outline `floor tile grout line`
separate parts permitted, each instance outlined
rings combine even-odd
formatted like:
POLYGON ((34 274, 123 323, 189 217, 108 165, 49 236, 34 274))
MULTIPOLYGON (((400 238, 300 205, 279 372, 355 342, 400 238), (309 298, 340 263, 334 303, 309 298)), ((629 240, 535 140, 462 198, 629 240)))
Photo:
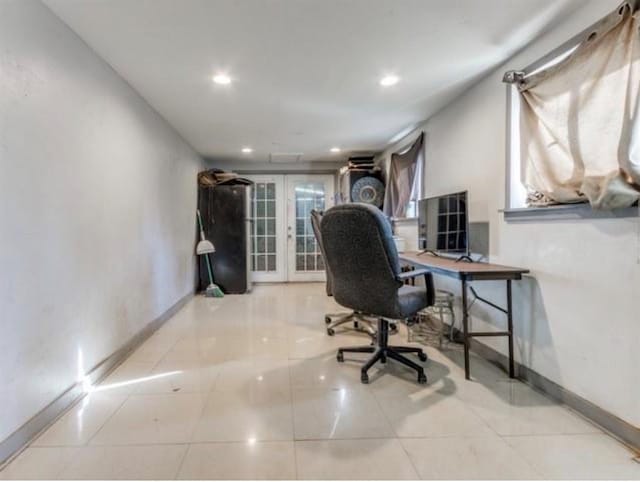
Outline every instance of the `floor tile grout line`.
POLYGON ((399 438, 399 435, 394 425, 382 406, 379 399, 376 395, 375 390, 370 390, 370 392, 378 408, 382 414, 385 418, 387 424, 395 436, 395 438, 399 438))
MULTIPOLYGON (((395 435, 395 440, 396 440, 407 457, 416 476, 420 479, 422 478, 419 471, 405 447, 394 425, 382 406, 379 399, 374 390, 370 389, 373 398, 380 411, 383 415, 392 431, 395 435)), ((427 362, 430 360, 428 358, 427 362)))
MULTIPOLYGON (((60 422, 62 418, 86 400, 94 392, 90 391, 80 396, 78 399, 53 422, 45 429, 40 433, 28 444, 26 448, 37 447, 47 447, 45 446, 41 446, 33 445, 44 433, 60 422)), ((74 447, 81 447, 88 446, 93 438, 115 414, 135 392, 135 391, 125 395, 123 400, 99 427, 92 436, 90 436, 84 444, 74 445, 74 447)), ((103 384, 107 378, 114 374, 119 368, 129 361, 133 354, 141 348, 142 344, 141 344, 128 354, 127 357, 110 370, 100 381, 96 386, 99 386, 103 384)), ((149 362, 152 366, 149 372, 150 374, 160 362, 159 359, 157 363, 149 362)), ((150 335, 150 336, 145 342, 165 327, 163 326, 150 335)), ((176 341, 163 356, 161 359, 174 347, 178 340, 176 341)))
MULTIPOLYGON (((127 393, 120 405, 114 410, 86 442, 83 446, 90 446, 92 442, 95 438, 111 419, 120 411, 127 401, 131 399, 135 395, 139 395, 136 390, 131 391, 133 392, 127 393)), ((175 340, 163 355, 155 363, 151 362, 152 366, 149 373, 153 373, 155 369, 172 349, 176 346, 180 339, 181 338, 175 340)), ((140 349, 142 345, 135 349, 121 364, 112 371, 110 375, 114 373, 115 371, 126 363, 136 351, 140 349)), ((155 332, 152 336, 161 332, 165 325, 155 332)))
POLYGON ((289 389, 291 404, 291 411, 292 433, 293 439, 292 446, 293 444, 294 466, 294 479, 299 480, 298 468, 297 451, 295 440, 296 427, 295 422, 295 401, 293 391, 293 386, 291 372, 291 360, 287 358, 287 366, 289 385, 289 389))
MULTIPOLYGON (((540 437, 555 437, 560 436, 565 437, 590 435, 605 436, 611 438, 618 443, 622 443, 610 435, 591 422, 587 419, 582 420, 590 423, 598 431, 580 432, 565 432, 532 433, 504 434, 499 432, 490 425, 481 414, 476 411, 473 407, 456 395, 456 398, 463 403, 481 420, 485 423, 494 434, 506 443, 509 447, 514 448, 508 443, 508 439, 513 438, 540 437)), ((571 409, 563 404, 554 404, 558 407, 569 412, 573 412, 571 409)), ((531 388, 533 388, 518 380, 515 380, 516 385, 531 388)), ((546 399, 553 400, 540 391, 534 388, 535 392, 541 395, 546 399)), ((532 465, 527 461, 528 465, 536 472, 541 473, 538 469, 532 465)))
MULTIPOLYGON (((503 437, 534 436, 541 435, 539 436, 570 435, 580 435, 597 434, 608 435, 615 440, 615 439, 595 425, 591 424, 598 431, 583 431, 569 432, 565 431, 561 432, 533 433, 503 434, 498 431, 498 430, 492 427, 489 423, 472 405, 468 404, 463 400, 458 397, 456 398, 466 406, 481 420, 488 426, 491 431, 495 433, 498 437, 505 438, 503 437)), ((564 410, 567 408, 562 405, 555 405, 559 408, 564 410)), ((524 383, 522 386, 526 386, 524 383)))
POLYGON ((483 416, 475 410, 473 406, 462 399, 454 392, 454 397, 468 410, 486 427, 496 436, 500 437, 501 435, 497 430, 493 428, 483 416))
MULTIPOLYGON (((299 479, 297 455, 297 442, 314 441, 336 441, 343 440, 347 441, 377 439, 398 441, 411 462, 414 472, 419 475, 416 467, 404 446, 403 440, 424 439, 429 440, 456 437, 456 435, 399 437, 392 425, 392 433, 396 436, 378 437, 295 439, 295 407, 293 395, 295 388, 293 382, 292 362, 301 362, 318 357, 314 356, 304 358, 287 358, 287 372, 289 383, 289 392, 291 403, 291 411, 293 434, 292 440, 261 440, 257 442, 264 444, 283 442, 293 443, 295 476, 299 479)), ((165 446, 170 445, 185 446, 184 452, 176 473, 176 478, 179 476, 191 448, 199 444, 244 444, 245 440, 229 441, 208 441, 197 442, 189 441, 174 443, 169 442, 150 444, 146 443, 90 445, 89 444, 111 419, 119 412, 126 401, 137 395, 154 395, 152 394, 140 394, 135 392, 125 393, 121 403, 83 445, 57 446, 41 446, 33 448, 69 448, 77 451, 89 448, 120 447, 125 446, 165 446)), ((545 437, 551 436, 557 437, 595 436, 611 438, 618 446, 620 442, 598 427, 594 425, 596 431, 590 432, 553 433, 515 434, 500 434, 474 409, 472 404, 456 396, 457 400, 470 410, 487 425, 490 430, 487 435, 479 435, 474 438, 496 436, 512 448, 508 441, 520 438, 545 437)), ((370 390, 378 407, 389 425, 391 425, 389 414, 382 409, 380 397, 383 393, 376 394, 375 390, 370 390)), ((193 393, 202 393, 201 398, 210 399, 213 389, 205 392, 198 391, 193 393)), ((156 368, 172 349, 171 347, 153 366, 152 371, 156 368)), ((214 388, 218 384, 221 371, 217 371, 215 377, 214 388)), ((66 464, 60 472, 59 476, 72 465, 73 461, 66 464)), ((172 347, 188 336, 184 334, 175 341, 172 347)), ((562 406, 566 410, 573 412, 569 407, 562 406)), ((539 472, 536 468, 529 464, 535 472, 539 472)), ((202 412, 206 404, 202 403, 202 412)), ((350 386, 346 389, 356 389, 350 386)), ((178 395, 187 394, 187 392, 183 392, 178 395)), ((69 410, 78 405, 74 404, 69 410)), ((305 387, 309 388, 321 388, 319 387, 305 387)), ((126 363, 128 359, 121 363, 126 363)), ((384 376, 393 376, 389 374, 384 376)))
MULTIPOLYGON (((269 444, 293 442, 349 441, 368 440, 441 440, 453 439, 463 437, 467 439, 485 439, 495 437, 491 434, 487 435, 465 435, 457 434, 422 436, 399 436, 395 435, 389 436, 378 435, 374 436, 342 437, 335 437, 331 438, 321 437, 292 438, 262 439, 256 440, 256 444, 269 444)), ((244 439, 235 439, 231 440, 208 440, 194 441, 148 442, 114 443, 105 444, 83 445, 66 445, 44 446, 32 447, 35 449, 59 449, 64 448, 71 449, 94 448, 117 447, 142 447, 165 446, 182 446, 234 444, 239 445, 243 445, 248 442, 244 439)), ((542 434, 538 435, 525 435, 498 437, 497 438, 520 438, 545 437, 607 436, 604 434, 542 434)))
POLYGON ((405 446, 406 445, 402 443, 402 439, 398 438, 395 440, 397 440, 399 444, 401 449, 405 454, 415 473, 419 479, 424 480, 424 479, 421 475, 411 456, 405 446))
MULTIPOLYGON (((533 463, 530 462, 516 450, 516 448, 511 445, 508 440, 509 437, 505 437, 499 435, 500 439, 512 450, 519 456, 521 460, 525 462, 533 471, 539 475, 544 479, 555 479, 550 474, 546 474, 544 470, 533 463)), ((534 437, 531 435, 523 435, 523 437, 534 437)))
MULTIPOLYGON (((69 461, 65 463, 61 469, 56 473, 54 479, 57 480, 61 480, 64 473, 69 467, 71 467, 73 461, 71 460, 69 460, 69 461)), ((79 449, 76 450, 76 451, 77 452, 79 449)))
MULTIPOLYGON (((516 454, 521 460, 523 462, 535 473, 544 478, 553 478, 546 474, 540 469, 535 465, 531 463, 514 448, 509 442, 507 437, 498 434, 498 438, 516 454)), ((531 437, 531 435, 526 435, 526 437, 531 437)))
MULTIPOLYGON (((498 438, 506 440, 511 439, 557 437, 597 437, 610 439, 607 434, 587 433, 547 433, 543 434, 534 434, 502 435, 488 434, 471 435, 461 434, 431 435, 420 436, 416 435, 406 436, 400 436, 396 435, 388 436, 377 435, 373 436, 343 437, 335 437, 331 438, 321 437, 263 439, 256 440, 256 444, 265 444, 289 442, 348 441, 369 440, 443 440, 463 437, 467 439, 479 439, 498 438)), ((64 445, 36 446, 31 448, 40 450, 55 449, 74 449, 108 447, 144 447, 148 446, 197 445, 236 444, 240 445, 248 443, 245 439, 235 439, 231 440, 210 440, 194 441, 148 442, 116 443, 87 445, 64 445)), ((618 443, 614 440, 617 445, 623 445, 618 443)))
POLYGON ((122 401, 115 410, 112 411, 112 412, 96 430, 87 440, 83 446, 91 446, 91 443, 94 439, 99 433, 106 425, 121 409, 128 400, 130 400, 133 395, 135 395, 135 392, 129 393, 125 395, 122 401))
MULTIPOLYGON (((182 470, 185 461, 191 449, 194 439, 195 434, 198 424, 202 418, 204 414, 205 409, 209 399, 212 395, 214 389, 210 389, 206 394, 204 393, 200 396, 203 398, 200 413, 196 420, 198 420, 194 424, 190 434, 188 438, 189 442, 185 444, 187 447, 182 458, 175 476, 173 480, 177 480, 182 470)), ((219 375, 219 371, 216 375, 216 384, 217 382, 217 378, 219 375)))
POLYGON ((127 401, 131 398, 132 394, 127 394, 122 401, 114 411, 110 414, 93 434, 87 440, 83 446, 90 446, 91 441, 92 441, 105 426, 115 415, 124 405, 127 401))
POLYGON ((174 478, 173 476, 173 480, 177 480, 180 475, 181 472, 184 465, 184 463, 191 449, 191 444, 185 444, 186 446, 185 450, 177 469, 174 478))
MULTIPOLYGON (((73 460, 68 460, 54 475, 53 480, 62 480, 62 475, 72 464, 73 460)), ((28 449, 49 448, 47 447, 32 447, 28 446, 23 453, 28 449)), ((78 452, 82 447, 80 446, 75 446, 73 452, 78 452)), ((9 464, 3 468, 3 471, 9 467, 9 464)), ((13 463, 17 458, 12 461, 13 463)))
POLYGON ((549 432, 545 433, 516 434, 503 434, 498 436, 504 439, 532 438, 555 437, 578 437, 582 436, 599 437, 603 437, 608 439, 612 439, 615 443, 633 451, 633 449, 619 441, 605 432, 549 432))
POLYGON ((485 387, 487 383, 509 383, 516 387, 524 388, 532 391, 550 401, 554 402, 552 405, 576 416, 595 429, 594 431, 574 432, 569 433, 551 432, 544 434, 527 433, 521 434, 502 434, 492 427, 486 419, 477 410, 473 405, 468 403, 456 393, 453 396, 467 407, 481 420, 488 426, 491 431, 495 433, 498 437, 513 436, 551 435, 561 435, 598 434, 608 435, 613 438, 619 443, 623 443, 582 415, 574 411, 563 403, 559 403, 540 390, 518 379, 502 378, 497 379, 493 379, 489 382, 481 382, 485 387))

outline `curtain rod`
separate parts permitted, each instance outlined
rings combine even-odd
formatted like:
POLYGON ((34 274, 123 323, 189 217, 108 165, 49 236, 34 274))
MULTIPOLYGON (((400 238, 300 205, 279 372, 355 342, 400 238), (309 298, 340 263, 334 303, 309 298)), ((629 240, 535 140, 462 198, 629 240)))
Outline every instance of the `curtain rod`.
MULTIPOLYGON (((390 154, 391 155, 401 155, 407 152, 415 143, 420 137, 425 135, 425 131, 421 129, 418 134, 413 140, 406 143, 403 147, 399 148, 390 154)), ((406 136, 409 137, 410 135, 406 136)))
POLYGON ((640 0, 626 0, 619 5, 611 12, 602 18, 539 59, 520 70, 511 70, 504 73, 503 82, 509 84, 516 84, 524 81, 526 77, 537 71, 542 67, 579 45, 594 38, 594 34, 600 36, 610 30, 618 24, 626 6, 629 8, 632 15, 640 9, 640 0))

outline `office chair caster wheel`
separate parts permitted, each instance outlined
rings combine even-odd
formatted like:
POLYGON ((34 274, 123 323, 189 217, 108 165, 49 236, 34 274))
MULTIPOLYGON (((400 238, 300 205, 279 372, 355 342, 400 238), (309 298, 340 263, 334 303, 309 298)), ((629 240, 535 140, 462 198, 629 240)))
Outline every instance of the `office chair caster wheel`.
POLYGON ((332 321, 332 320, 329 316, 325 316, 324 320, 326 324, 330 324, 332 321))
POLYGON ((418 380, 417 380, 419 384, 426 384, 427 382, 427 378, 425 374, 424 373, 420 373, 418 376, 418 380))
POLYGON ((387 360, 386 356, 382 355, 380 358, 380 362, 383 364, 384 364, 388 361, 387 360))
POLYGON ((334 336, 335 334, 335 333, 334 329, 330 328, 327 329, 327 334, 330 336, 334 336))
POLYGON ((361 376, 361 383, 366 384, 370 383, 369 382, 369 378, 367 374, 366 373, 362 373, 361 376))
POLYGON ((397 324, 395 323, 389 323, 389 330, 394 333, 397 332, 397 324))
POLYGON ((427 359, 427 355, 423 352, 419 352, 418 355, 419 360, 423 362, 426 362, 428 358, 427 359))
POLYGON ((344 357, 342 352, 338 352, 336 356, 337 361, 340 362, 344 362, 344 357))

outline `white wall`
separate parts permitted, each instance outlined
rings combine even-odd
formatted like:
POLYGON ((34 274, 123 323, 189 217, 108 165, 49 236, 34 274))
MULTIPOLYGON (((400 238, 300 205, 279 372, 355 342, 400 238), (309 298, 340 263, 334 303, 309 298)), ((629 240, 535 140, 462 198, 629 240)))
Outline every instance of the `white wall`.
POLYGON ((135 91, 40 2, 28 0, 0 1, 0 408, 0 442, 79 379, 79 373, 93 367, 194 288, 194 250, 196 195, 196 175, 202 161, 178 135, 135 91))
MULTIPOLYGON (((425 180, 426 196, 469 189, 471 221, 490 221, 491 261, 499 263, 525 267, 532 270, 531 276, 515 287, 517 347, 517 358, 536 371, 635 426, 640 426, 640 282, 640 218, 567 221, 535 221, 524 223, 506 223, 498 210, 504 208, 505 192, 505 87, 500 80, 505 70, 522 68, 542 56, 617 7, 619 0, 589 1, 567 21, 534 43, 421 126, 426 132, 426 161, 425 180)), ((478 292, 504 304, 504 284, 477 283, 478 292)), ((504 326, 505 318, 474 309, 475 329, 482 329, 483 319, 495 326, 504 326)), ((506 344, 503 339, 497 338, 487 343, 506 354, 506 344)), ((383 158, 415 137, 415 133, 385 152, 383 158)), ((439 285, 453 286, 446 279, 438 278, 439 285)))

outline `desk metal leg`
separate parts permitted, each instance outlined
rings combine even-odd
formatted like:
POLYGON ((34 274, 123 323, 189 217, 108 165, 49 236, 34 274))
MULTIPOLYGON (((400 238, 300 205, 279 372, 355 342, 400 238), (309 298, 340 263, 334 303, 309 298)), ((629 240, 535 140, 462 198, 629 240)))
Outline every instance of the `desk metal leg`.
POLYGON ((469 354, 468 317, 467 294, 467 283, 464 278, 461 283, 462 283, 462 308, 463 314, 462 323, 463 333, 464 355, 465 373, 465 377, 468 381, 470 378, 470 365, 469 354))
POLYGON ((510 378, 515 378, 514 361, 514 355, 513 332, 512 302, 512 281, 507 279, 507 308, 508 328, 509 370, 509 374, 510 378))

